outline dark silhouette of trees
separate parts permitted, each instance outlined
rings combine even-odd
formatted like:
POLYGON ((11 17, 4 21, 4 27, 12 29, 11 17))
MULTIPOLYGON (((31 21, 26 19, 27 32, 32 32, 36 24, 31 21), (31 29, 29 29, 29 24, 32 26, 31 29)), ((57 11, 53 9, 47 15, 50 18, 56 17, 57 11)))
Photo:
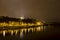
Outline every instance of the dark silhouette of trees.
POLYGON ((21 20, 25 23, 35 23, 37 21, 34 19, 30 19, 29 18, 21 20))
POLYGON ((10 21, 20 22, 29 23, 35 23, 37 21, 34 19, 26 18, 26 19, 14 18, 6 16, 7 17, 1 16, 0 18, 0 22, 7 22, 8 23, 10 21))
POLYGON ((1 16, 0 18, 0 22, 4 22, 15 21, 19 21, 19 19, 17 18, 13 18, 6 16, 7 17, 1 16))

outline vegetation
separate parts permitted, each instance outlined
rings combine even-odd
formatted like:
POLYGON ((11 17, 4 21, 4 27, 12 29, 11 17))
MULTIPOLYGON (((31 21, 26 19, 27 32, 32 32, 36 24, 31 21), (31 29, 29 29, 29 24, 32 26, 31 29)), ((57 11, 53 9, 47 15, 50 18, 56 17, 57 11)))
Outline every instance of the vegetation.
POLYGON ((7 17, 1 16, 0 18, 0 22, 6 22, 13 21, 17 22, 15 21, 19 22, 18 21, 20 22, 21 21, 25 23, 32 23, 33 22, 34 24, 36 20, 34 19, 30 19, 28 18, 26 19, 14 18, 6 16, 7 17))

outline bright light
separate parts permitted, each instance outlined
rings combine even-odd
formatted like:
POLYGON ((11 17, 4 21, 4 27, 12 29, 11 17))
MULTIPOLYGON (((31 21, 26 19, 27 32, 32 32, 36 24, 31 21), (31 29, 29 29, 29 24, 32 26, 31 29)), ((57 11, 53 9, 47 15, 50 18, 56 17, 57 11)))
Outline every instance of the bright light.
POLYGON ((5 36, 5 32, 7 31, 3 31, 3 36, 5 36))
POLYGON ((24 17, 20 17, 20 19, 24 19, 24 17))

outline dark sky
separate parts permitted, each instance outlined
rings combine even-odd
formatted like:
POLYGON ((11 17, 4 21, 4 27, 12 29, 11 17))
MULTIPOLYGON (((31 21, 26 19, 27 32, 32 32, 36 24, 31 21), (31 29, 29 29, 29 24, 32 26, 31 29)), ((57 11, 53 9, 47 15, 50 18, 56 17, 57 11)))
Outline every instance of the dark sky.
POLYGON ((52 21, 50 22, 54 21, 59 22, 60 20, 60 0, 0 0, 0 16, 4 16, 17 17, 21 17, 22 16, 27 17, 34 18, 45 21, 50 21, 48 22, 52 21))

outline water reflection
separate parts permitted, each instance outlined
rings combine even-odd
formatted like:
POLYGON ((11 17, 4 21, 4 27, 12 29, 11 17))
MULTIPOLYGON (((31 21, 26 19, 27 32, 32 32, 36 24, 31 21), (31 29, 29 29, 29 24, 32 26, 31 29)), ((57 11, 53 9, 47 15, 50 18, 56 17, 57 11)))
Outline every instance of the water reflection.
POLYGON ((18 31, 19 30, 15 30, 15 35, 17 35, 18 31))
POLYGON ((26 28, 19 29, 9 30, 0 30, 0 34, 2 34, 5 38, 6 34, 14 35, 18 35, 19 33, 20 37, 23 37, 24 33, 26 34, 26 33, 39 31, 43 31, 45 28, 42 26, 38 26, 38 27, 26 28))
POLYGON ((20 33, 20 37, 23 37, 23 30, 21 30, 20 33))
POLYGON ((13 30, 11 30, 11 35, 13 35, 13 30))
POLYGON ((5 32, 7 31, 3 31, 3 36, 5 36, 5 32))

